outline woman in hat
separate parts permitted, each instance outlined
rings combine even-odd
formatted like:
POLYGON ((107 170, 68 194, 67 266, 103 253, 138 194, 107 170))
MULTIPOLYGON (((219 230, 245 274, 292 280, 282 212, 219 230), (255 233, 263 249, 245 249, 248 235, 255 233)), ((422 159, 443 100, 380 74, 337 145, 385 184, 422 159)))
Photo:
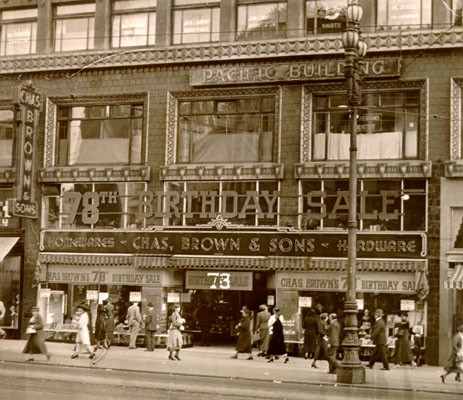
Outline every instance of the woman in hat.
POLYGON ((414 360, 414 355, 411 349, 410 342, 410 331, 411 333, 410 325, 407 319, 407 313, 401 311, 400 315, 401 321, 397 324, 396 329, 395 337, 396 337, 394 354, 392 360, 395 364, 394 368, 401 366, 405 364, 411 364, 413 368, 417 365, 414 360))
POLYGON ((93 359, 95 354, 90 345, 90 336, 88 328, 89 320, 88 313, 88 307, 84 304, 79 304, 76 314, 78 315, 77 327, 78 331, 76 335, 76 343, 75 352, 71 356, 72 359, 79 357, 80 347, 84 347, 87 352, 90 353, 89 358, 93 359))
POLYGON ((238 331, 238 338, 236 348, 236 352, 231 358, 237 359, 239 353, 247 353, 248 355, 247 360, 252 360, 252 346, 250 316, 250 311, 247 307, 243 307, 241 311, 242 315, 240 322, 235 326, 238 331))
POLYGON ((273 317, 269 319, 270 333, 270 341, 268 350, 267 354, 268 358, 269 358, 267 362, 273 362, 276 357, 280 356, 284 356, 284 363, 287 363, 289 360, 286 349, 282 322, 281 323, 280 316, 280 309, 276 306, 273 311, 274 313, 273 317))
POLYGON ((176 360, 180 361, 179 353, 181 348, 183 344, 182 332, 184 328, 185 319, 181 317, 180 312, 180 305, 175 303, 174 310, 169 318, 170 322, 170 326, 168 330, 168 334, 167 349, 169 352, 169 360, 176 360), (175 350, 175 355, 172 354, 175 350))
POLYGON ((39 307, 33 307, 31 311, 32 311, 32 316, 27 326, 26 333, 28 336, 27 342, 25 347, 22 352, 30 355, 27 361, 33 361, 34 359, 32 355, 35 354, 44 354, 49 361, 51 356, 48 352, 45 343, 45 336, 43 330, 43 320, 39 312, 40 311, 39 307))

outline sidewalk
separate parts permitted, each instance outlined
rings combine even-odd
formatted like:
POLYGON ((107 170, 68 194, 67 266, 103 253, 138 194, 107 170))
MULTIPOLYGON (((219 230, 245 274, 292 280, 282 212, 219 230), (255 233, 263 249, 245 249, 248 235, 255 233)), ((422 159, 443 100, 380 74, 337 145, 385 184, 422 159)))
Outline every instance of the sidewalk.
MULTIPOLYGON (((74 345, 67 343, 46 342, 52 357, 48 363, 56 365, 92 368, 98 368, 199 376, 220 377, 232 379, 255 380, 322 385, 341 385, 336 382, 336 375, 327 374, 328 366, 326 361, 317 362, 318 369, 310 368, 311 360, 290 356, 290 362, 284 365, 281 359, 269 364, 265 359, 254 356, 254 360, 246 360, 245 354, 240 354, 239 360, 229 358, 234 352, 233 347, 202 347, 196 346, 183 349, 180 354, 182 361, 171 361, 167 359, 168 354, 165 348, 158 348, 153 352, 147 352, 143 347, 130 351, 127 347, 115 346, 111 347, 103 358, 94 367, 86 354, 76 359, 70 359, 74 345)), ((451 393, 463 395, 463 383, 456 382, 454 373, 448 377, 446 384, 442 384, 440 377, 443 371, 442 367, 427 366, 394 368, 389 371, 380 371, 381 364, 377 363, 374 370, 366 369, 366 383, 358 386, 386 390, 401 390, 417 392, 451 393)), ((25 362, 27 355, 21 352, 25 344, 25 340, 0 340, 0 361, 9 362, 25 362)), ((34 363, 47 363, 44 356, 36 355, 34 363)))

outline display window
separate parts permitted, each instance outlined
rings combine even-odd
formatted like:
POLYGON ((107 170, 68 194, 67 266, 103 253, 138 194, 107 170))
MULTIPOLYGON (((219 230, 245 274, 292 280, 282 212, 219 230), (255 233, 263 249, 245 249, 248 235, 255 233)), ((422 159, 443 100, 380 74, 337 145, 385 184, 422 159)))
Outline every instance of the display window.
MULTIPOLYGON (((3 318, 0 318, 0 327, 16 329, 19 327, 20 285, 21 257, 19 256, 7 256, 0 261, 0 315, 3 314, 3 318)), ((12 239, 14 238, 0 238, 0 240, 12 239)), ((2 242, 2 248, 4 245, 2 242)))

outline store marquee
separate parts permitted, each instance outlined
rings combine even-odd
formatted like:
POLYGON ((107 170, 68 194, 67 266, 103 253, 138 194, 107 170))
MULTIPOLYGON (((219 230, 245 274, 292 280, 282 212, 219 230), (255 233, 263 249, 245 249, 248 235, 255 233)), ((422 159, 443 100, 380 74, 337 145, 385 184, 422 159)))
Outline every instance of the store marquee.
POLYGON ((190 289, 226 290, 241 290, 252 291, 252 272, 232 271, 224 271, 212 270, 210 271, 186 271, 185 282, 185 288, 190 289))
POLYGON ((147 286, 158 287, 162 287, 162 272, 154 270, 137 270, 133 268, 106 267, 76 268, 73 266, 57 265, 50 265, 43 271, 43 275, 41 280, 50 283, 65 283, 88 284, 117 285, 147 286))
MULTIPOLYGON (((283 272, 277 273, 275 285, 277 289, 295 290, 302 291, 318 291, 341 292, 346 291, 347 283, 347 277, 346 273, 336 273, 318 272, 300 273, 283 272)), ((376 272, 374 273, 357 273, 356 276, 357 283, 356 288, 356 292, 389 293, 394 293, 415 294, 416 290, 415 273, 400 273, 376 272)))

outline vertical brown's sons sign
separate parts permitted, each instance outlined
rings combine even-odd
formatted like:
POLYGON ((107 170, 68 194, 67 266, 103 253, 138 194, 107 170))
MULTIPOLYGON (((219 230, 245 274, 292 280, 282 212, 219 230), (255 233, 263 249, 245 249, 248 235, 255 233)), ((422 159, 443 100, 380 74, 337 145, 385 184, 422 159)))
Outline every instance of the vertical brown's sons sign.
POLYGON ((17 196, 14 203, 13 215, 21 217, 33 218, 37 218, 38 214, 38 208, 37 203, 34 199, 35 180, 34 173, 34 166, 35 144, 38 124, 42 104, 42 100, 41 96, 31 84, 24 84, 19 88, 15 102, 19 107, 20 117, 19 121, 20 143, 19 172, 17 196))

